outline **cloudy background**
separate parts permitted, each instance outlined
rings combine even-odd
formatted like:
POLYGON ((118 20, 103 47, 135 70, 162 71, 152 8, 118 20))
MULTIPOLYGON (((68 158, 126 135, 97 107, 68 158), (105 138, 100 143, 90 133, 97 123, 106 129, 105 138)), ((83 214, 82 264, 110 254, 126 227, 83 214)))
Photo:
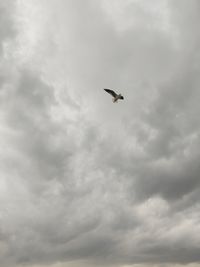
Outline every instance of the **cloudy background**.
POLYGON ((2 267, 32 267, 133 266, 200 266, 200 116, 200 35, 199 31, 200 19, 200 0, 5 0, 0 0, 0 221, 0 262, 2 267), (124 95, 125 100, 117 104, 111 103, 111 97, 101 89, 105 87, 115 88, 124 95))

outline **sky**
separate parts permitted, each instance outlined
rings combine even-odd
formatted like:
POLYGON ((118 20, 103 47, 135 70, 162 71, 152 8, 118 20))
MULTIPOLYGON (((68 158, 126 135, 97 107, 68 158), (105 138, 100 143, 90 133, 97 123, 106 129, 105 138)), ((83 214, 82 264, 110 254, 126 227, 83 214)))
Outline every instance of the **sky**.
POLYGON ((199 121, 200 105, 200 54, 199 50, 200 40, 199 26, 200 22, 200 0, 28 0, 0 0, 0 183, 0 265, 4 267, 142 267, 200 267, 200 261, 200 125, 199 121), (114 104, 111 97, 102 88, 112 88, 124 96, 124 100, 114 104))

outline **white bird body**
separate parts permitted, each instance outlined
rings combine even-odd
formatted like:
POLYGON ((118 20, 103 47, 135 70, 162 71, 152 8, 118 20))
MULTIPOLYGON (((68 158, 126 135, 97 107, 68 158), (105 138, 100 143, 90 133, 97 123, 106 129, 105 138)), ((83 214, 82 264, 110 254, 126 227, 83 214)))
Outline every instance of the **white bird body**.
POLYGON ((117 96, 113 98, 113 103, 118 102, 119 99, 123 99, 120 97, 122 97, 120 93, 118 96, 117 94, 117 96))

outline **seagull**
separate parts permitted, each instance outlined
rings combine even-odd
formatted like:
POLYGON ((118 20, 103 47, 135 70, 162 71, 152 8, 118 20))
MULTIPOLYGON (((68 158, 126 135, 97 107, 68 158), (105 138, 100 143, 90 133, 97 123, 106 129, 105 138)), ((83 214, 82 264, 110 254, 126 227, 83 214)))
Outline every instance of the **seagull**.
POLYGON ((105 91, 113 96, 113 103, 117 102, 120 98, 122 100, 125 98, 120 94, 118 94, 113 91, 114 90, 104 88, 105 91))

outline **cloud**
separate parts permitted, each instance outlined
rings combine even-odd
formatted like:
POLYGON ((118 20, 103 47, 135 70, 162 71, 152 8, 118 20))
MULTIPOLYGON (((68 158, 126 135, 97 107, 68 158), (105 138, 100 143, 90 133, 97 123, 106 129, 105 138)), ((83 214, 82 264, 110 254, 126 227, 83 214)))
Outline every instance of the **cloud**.
POLYGON ((3 266, 90 266, 102 265, 133 266, 159 265, 167 266, 187 264, 195 266, 200 261, 199 254, 199 170, 199 90, 198 33, 199 17, 197 1, 152 1, 150 6, 144 1, 118 1, 114 4, 110 1, 64 1, 44 0, 28 1, 22 0, 16 2, 0 3, 0 11, 4 26, 0 30, 1 54, 1 86, 0 95, 1 113, 0 137, 2 150, 0 154, 1 169, 0 182, 0 258, 3 266), (112 104, 110 97, 102 90, 104 86, 114 88, 125 95, 125 100, 119 104, 112 104))
POLYGON ((5 2, 1 1, 0 2, 0 13, 1 17, 0 35, 0 42, 1 44, 0 51, 2 55, 2 50, 7 46, 6 42, 8 42, 10 38, 12 38, 15 34, 15 28, 13 24, 12 12, 14 11, 14 6, 12 2, 13 1, 7 1, 6 5, 5 2))

